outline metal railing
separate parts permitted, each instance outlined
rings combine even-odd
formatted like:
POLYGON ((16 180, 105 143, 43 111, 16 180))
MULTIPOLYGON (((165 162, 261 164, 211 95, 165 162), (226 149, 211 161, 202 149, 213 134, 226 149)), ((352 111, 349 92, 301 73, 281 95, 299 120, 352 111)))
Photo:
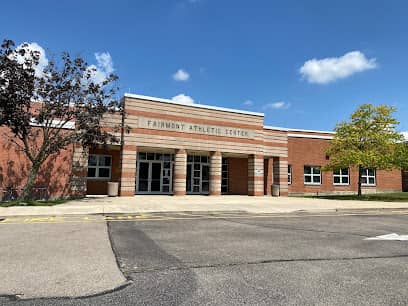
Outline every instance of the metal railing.
MULTIPOLYGON (((0 188, 0 202, 6 202, 13 201, 17 200, 20 195, 22 194, 24 188, 20 188, 8 187, 6 188, 0 188)), ((49 195, 48 190, 46 187, 34 187, 32 193, 31 198, 34 200, 47 200, 49 199, 49 195)))

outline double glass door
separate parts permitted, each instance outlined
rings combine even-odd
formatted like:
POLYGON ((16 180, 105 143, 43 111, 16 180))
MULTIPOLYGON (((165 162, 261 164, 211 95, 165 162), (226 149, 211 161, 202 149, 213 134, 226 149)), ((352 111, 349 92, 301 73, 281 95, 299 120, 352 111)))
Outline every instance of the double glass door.
POLYGON ((189 155, 187 159, 187 169, 186 186, 186 190, 188 194, 209 194, 210 172, 210 166, 208 156, 191 156, 189 155))
POLYGON ((162 180, 161 176, 162 170, 162 162, 148 161, 140 161, 139 164, 139 171, 138 192, 162 192, 162 180))
POLYGON ((172 179, 174 155, 172 154, 150 153, 139 152, 138 155, 137 162, 136 193, 162 194, 168 194, 172 192, 172 179))

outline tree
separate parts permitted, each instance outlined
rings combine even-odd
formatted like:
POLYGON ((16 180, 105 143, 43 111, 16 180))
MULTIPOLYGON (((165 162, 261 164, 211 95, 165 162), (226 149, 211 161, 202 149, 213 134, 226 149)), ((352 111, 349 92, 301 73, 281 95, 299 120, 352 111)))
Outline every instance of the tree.
POLYGON ((112 84, 117 80, 117 76, 112 74, 104 77, 102 81, 94 81, 94 77, 97 72, 95 66, 90 66, 80 57, 72 58, 67 52, 63 52, 59 61, 51 60, 48 64, 40 73, 36 73, 41 55, 38 51, 33 51, 27 43, 17 47, 12 40, 4 40, 0 49, 0 126, 8 127, 11 133, 6 134, 7 139, 24 153, 30 163, 30 169, 24 189, 19 200, 30 200, 37 175, 41 166, 51 154, 57 154, 71 144, 79 144, 85 148, 96 143, 105 144, 109 142, 114 143, 119 141, 112 132, 105 131, 100 123, 104 115, 115 112, 122 112, 122 106, 114 97, 118 89, 112 84))
POLYGON ((399 123, 397 119, 393 117, 393 113, 397 110, 393 107, 385 105, 375 106, 371 104, 362 104, 350 117, 350 121, 345 121, 337 124, 335 130, 335 134, 327 152, 330 158, 329 163, 322 170, 337 170, 351 166, 357 167, 359 173, 358 184, 358 196, 361 196, 361 172, 363 168, 372 168, 380 170, 389 170, 403 167, 407 162, 407 151, 402 134, 399 133, 395 130, 399 123))

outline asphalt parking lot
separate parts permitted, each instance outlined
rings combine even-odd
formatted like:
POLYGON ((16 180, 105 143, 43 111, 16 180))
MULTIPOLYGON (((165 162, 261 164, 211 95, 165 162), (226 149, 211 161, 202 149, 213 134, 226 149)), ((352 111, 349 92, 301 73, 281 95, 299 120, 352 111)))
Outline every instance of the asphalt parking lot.
POLYGON ((381 215, 333 216, 249 216, 194 218, 162 218, 151 220, 108 221, 108 229, 116 259, 121 271, 130 283, 115 291, 78 299, 64 298, 17 300, 12 296, 0 298, 0 305, 408 305, 408 288, 405 283, 408 278, 408 241, 370 241, 365 238, 392 233, 408 234, 408 215, 400 214, 381 215))

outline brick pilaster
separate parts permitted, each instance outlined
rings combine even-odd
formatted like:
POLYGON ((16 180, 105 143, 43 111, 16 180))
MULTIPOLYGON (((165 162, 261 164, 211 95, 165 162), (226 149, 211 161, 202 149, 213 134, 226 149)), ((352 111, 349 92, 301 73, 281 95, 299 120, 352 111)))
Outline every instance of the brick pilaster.
POLYGON ((177 149, 175 155, 175 161, 174 170, 173 185, 174 195, 179 196, 185 195, 186 193, 186 185, 187 163, 187 154, 185 150, 183 149, 177 149))
POLYGON ((264 196, 264 160, 263 155, 250 155, 248 158, 248 195, 253 196, 264 196))
POLYGON ((222 165, 222 156, 221 152, 211 152, 210 159, 210 195, 221 195, 221 185, 222 165))

